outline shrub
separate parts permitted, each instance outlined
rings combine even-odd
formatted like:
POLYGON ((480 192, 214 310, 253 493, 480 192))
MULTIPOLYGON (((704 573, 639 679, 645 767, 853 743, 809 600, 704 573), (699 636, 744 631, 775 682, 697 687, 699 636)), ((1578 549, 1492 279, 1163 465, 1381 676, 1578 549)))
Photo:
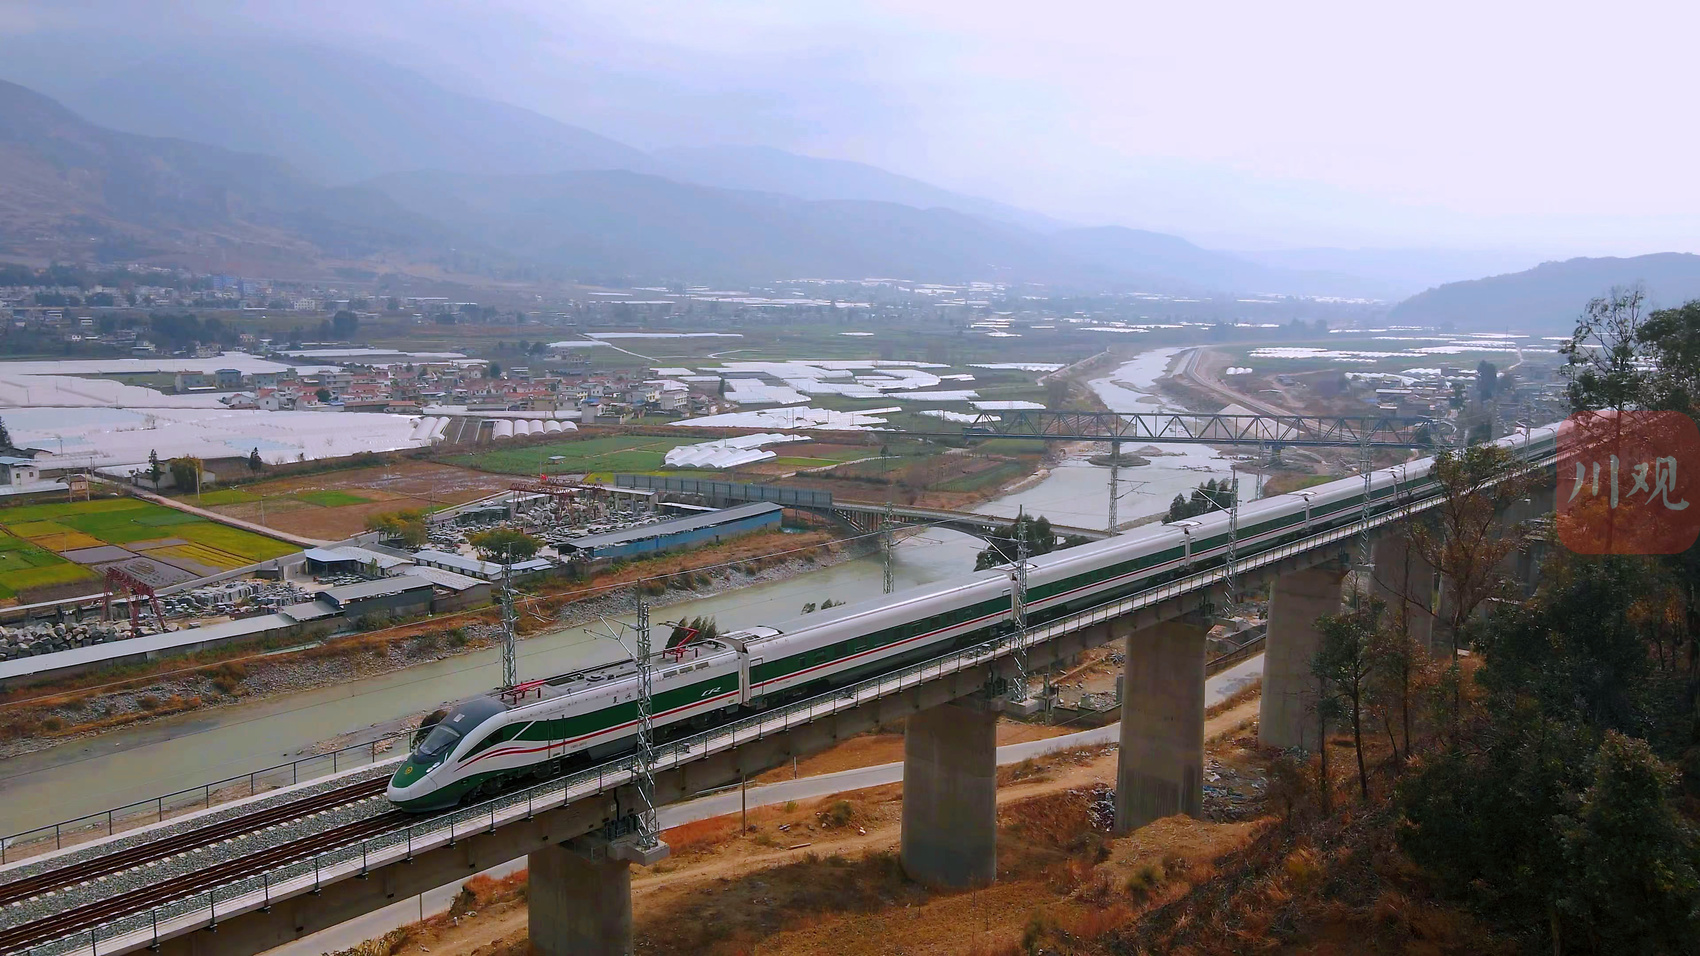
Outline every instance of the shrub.
POLYGON ((161 702, 158 697, 150 694, 139 696, 136 702, 141 709, 148 711, 156 710, 160 706, 161 702))
POLYGON ((854 810, 851 804, 846 800, 835 800, 822 814, 823 822, 827 825, 833 827, 842 827, 848 825, 854 817, 854 810))
POLYGON ((47 716, 41 720, 40 725, 43 731, 49 733, 56 733, 64 729, 65 725, 65 721, 57 716, 47 716))
POLYGON ((1161 886, 1166 880, 1166 874, 1161 864, 1147 863, 1136 869, 1128 878, 1126 888, 1130 894, 1140 897, 1147 895, 1161 886))

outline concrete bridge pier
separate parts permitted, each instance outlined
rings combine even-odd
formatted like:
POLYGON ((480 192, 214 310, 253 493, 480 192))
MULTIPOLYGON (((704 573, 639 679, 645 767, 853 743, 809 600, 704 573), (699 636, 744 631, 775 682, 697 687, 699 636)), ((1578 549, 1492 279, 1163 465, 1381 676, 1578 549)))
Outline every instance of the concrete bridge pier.
POLYGON ((654 863, 668 855, 665 843, 646 851, 627 840, 610 841, 586 835, 563 844, 551 844, 529 853, 528 926, 531 949, 542 956, 629 956, 632 952, 631 865, 654 863))
POLYGON ((1345 571, 1339 568, 1321 567, 1290 572, 1277 578, 1271 589, 1260 710, 1259 740, 1261 744, 1282 748, 1315 749, 1319 743, 1316 717, 1317 681, 1310 668, 1322 641, 1316 619, 1340 612, 1345 571))
POLYGON ((954 888, 980 887, 992 883, 996 875, 996 713, 985 704, 966 699, 938 705, 910 716, 906 723, 900 860, 907 875, 928 886, 954 888))
POLYGON ((1180 813, 1196 816, 1202 811, 1202 796, 1206 627, 1197 624, 1172 620, 1126 634, 1115 814, 1115 830, 1123 834, 1158 819, 1180 813))
POLYGON ((1401 529, 1376 539, 1373 549, 1373 585, 1371 593, 1386 605, 1385 620, 1396 627, 1403 620, 1413 644, 1427 653, 1443 656, 1434 646, 1436 635, 1436 592, 1438 577, 1434 569, 1412 546, 1401 529))

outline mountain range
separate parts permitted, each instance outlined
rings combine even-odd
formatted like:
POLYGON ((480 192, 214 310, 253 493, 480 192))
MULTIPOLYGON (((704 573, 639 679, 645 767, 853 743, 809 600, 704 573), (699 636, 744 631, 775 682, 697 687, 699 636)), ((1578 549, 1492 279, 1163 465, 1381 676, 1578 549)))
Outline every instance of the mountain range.
MULTIPOLYGON (((348 51, 298 45, 236 50, 208 44, 129 60, 102 58, 102 71, 58 66, 64 58, 37 57, 26 72, 66 105, 19 86, 0 84, 0 254, 35 259, 105 257, 309 277, 345 265, 571 279, 588 277, 742 283, 789 277, 895 276, 920 281, 1006 280, 1088 291, 1146 291, 1193 295, 1278 293, 1397 299, 1438 282, 1523 264, 1519 257, 1424 251, 1320 250, 1232 253, 1204 249, 1175 236, 1118 227, 1080 227, 996 201, 965 195, 870 165, 747 146, 679 147, 647 152, 517 106, 452 90, 418 72, 348 51)), ((1469 323, 1474 295, 1443 286, 1411 303, 1406 313, 1469 323)), ((1486 325, 1518 311, 1507 304, 1486 325)))
MULTIPOLYGON (((454 108, 475 113, 481 102, 470 98, 414 99, 379 125, 346 120, 379 112, 379 102, 346 99, 342 110, 317 115, 307 94, 288 98, 312 136, 281 136, 272 122, 219 124, 216 95, 206 95, 174 124, 141 108, 163 97, 140 96, 142 74, 124 73, 125 80, 100 83, 130 127, 173 133, 219 133, 228 145, 109 129, 25 87, 0 82, 0 251, 18 257, 78 258, 88 255, 301 275, 349 263, 423 264, 500 275, 746 282, 792 277, 898 276, 921 281, 1008 280, 1096 290, 1121 288, 1173 293, 1339 291, 1324 277, 1263 267, 1171 237, 1119 228, 1033 228, 1039 218, 868 167, 763 151, 671 151, 651 157, 522 110, 494 108, 467 124, 506 146, 502 152, 432 147, 465 138, 450 134, 454 108), (700 184, 764 182, 760 171, 737 173, 736 156, 755 153, 782 186, 807 195, 700 184), (437 105, 446 111, 437 129, 416 121, 437 105), (642 167, 534 170, 615 162, 642 167), (402 169, 415 161, 438 163, 446 169, 402 169), (260 147, 287 148, 282 158, 258 151, 260 147)), ((181 70, 168 88, 187 92, 200 78, 181 70)), ((385 91, 383 72, 360 89, 385 91)), ((281 78, 263 69, 266 89, 281 78)), ((329 97, 330 85, 305 88, 329 97)))
POLYGON ((1545 263, 1526 271, 1441 285, 1406 299, 1392 309, 1389 319, 1402 324, 1425 325, 1451 324, 1484 329, 1534 329, 1570 332, 1587 302, 1618 288, 1644 288, 1651 308, 1675 306, 1700 297, 1700 256, 1680 253, 1660 253, 1626 258, 1581 258, 1545 263))

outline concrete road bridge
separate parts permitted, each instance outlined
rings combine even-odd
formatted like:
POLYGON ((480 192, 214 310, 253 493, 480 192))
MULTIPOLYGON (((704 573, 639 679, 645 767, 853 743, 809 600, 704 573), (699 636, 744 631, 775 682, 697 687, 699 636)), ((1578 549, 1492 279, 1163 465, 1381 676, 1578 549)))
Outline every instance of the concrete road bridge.
MULTIPOLYGON (((508 861, 528 858, 530 940, 544 954, 625 953, 631 946, 630 866, 657 861, 666 848, 633 837, 643 766, 629 756, 489 800, 443 812, 410 816, 391 809, 380 794, 393 760, 220 806, 189 818, 18 861, 0 868, 0 951, 47 956, 113 956, 146 948, 188 956, 250 956, 508 861)), ((901 862, 912 879, 943 888, 985 885, 996 877, 996 716, 1020 706, 998 695, 1012 678, 1115 641, 1125 653, 1115 813, 1118 832, 1173 814, 1202 810, 1206 612, 1219 589, 1270 586, 1260 730, 1262 742, 1279 747, 1314 747, 1314 687, 1308 664, 1320 642, 1316 618, 1340 609, 1352 555, 1366 535, 1373 541, 1375 566, 1435 575, 1404 549, 1395 526, 1439 502, 1418 502, 1353 525, 1338 527, 1061 618, 661 745, 652 754, 653 799, 658 806, 726 786, 880 725, 906 720, 901 862)), ((1434 617, 1424 607, 1412 616, 1417 639, 1433 630, 1434 617)))
MULTIPOLYGON (((809 511, 844 522, 854 529, 865 532, 879 531, 888 517, 893 525, 943 527, 983 538, 1012 528, 1016 519, 974 513, 901 505, 848 501, 825 491, 779 485, 753 484, 669 476, 615 475, 616 486, 698 497, 716 506, 759 501, 776 503, 788 508, 809 511)), ((1057 537, 1077 536, 1097 541, 1110 535, 1106 530, 1059 525, 1052 525, 1057 537)))
MULTIPOLYGON (((984 538, 1000 532, 1008 532, 1015 524, 1015 519, 982 514, 916 507, 854 502, 836 499, 831 506, 831 514, 858 531, 868 532, 880 530, 886 521, 897 526, 941 527, 984 538)), ((1106 530, 1054 524, 1050 527, 1059 540, 1066 537, 1078 537, 1090 540, 1099 540, 1110 536, 1106 530)))

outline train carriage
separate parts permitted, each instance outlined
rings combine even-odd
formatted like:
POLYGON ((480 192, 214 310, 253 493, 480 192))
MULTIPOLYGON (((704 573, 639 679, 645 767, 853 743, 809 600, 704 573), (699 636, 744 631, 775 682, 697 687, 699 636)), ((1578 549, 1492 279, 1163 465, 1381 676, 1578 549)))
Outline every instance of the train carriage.
MULTIPOLYGON (((654 722, 660 737, 706 727, 989 639, 1010 626, 1012 569, 1005 566, 660 652, 653 665, 654 722)), ((514 692, 464 700, 423 733, 387 788, 389 798, 403 809, 431 810, 631 750, 638 723, 636 663, 630 660, 523 685, 514 692)), ((1365 512, 1365 482, 1356 476, 1242 505, 1235 518, 1218 511, 1181 522, 1144 528, 1029 560, 1025 608, 1031 623, 1060 617, 1222 562, 1231 548, 1242 558, 1324 530, 1355 524, 1365 512)), ((1426 459, 1372 472, 1367 510, 1378 515, 1440 493, 1426 459)), ((1528 462, 1547 464, 1556 453, 1558 427, 1550 425, 1496 441, 1528 462)))

